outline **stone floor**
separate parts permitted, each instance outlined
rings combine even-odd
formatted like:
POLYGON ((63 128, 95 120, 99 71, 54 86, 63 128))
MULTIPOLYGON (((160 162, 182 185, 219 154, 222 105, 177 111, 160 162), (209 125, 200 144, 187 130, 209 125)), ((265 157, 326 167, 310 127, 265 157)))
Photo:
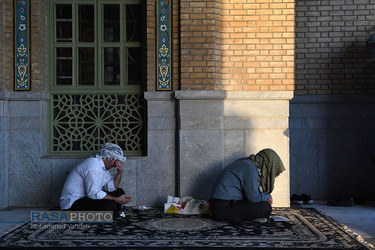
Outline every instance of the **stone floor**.
MULTIPOLYGON (((313 207, 317 208, 325 214, 333 218, 341 224, 346 225, 350 229, 358 234, 367 241, 375 245, 375 202, 369 202, 365 205, 356 205, 352 207, 339 207, 327 206, 325 202, 318 201, 311 205, 303 205, 300 207, 313 207)), ((47 209, 45 208, 9 208, 7 209, 0 210, 0 235, 26 220, 30 218, 30 211, 42 211, 47 209)))
POLYGON ((30 212, 33 211, 39 211, 46 210, 46 208, 38 208, 32 207, 34 208, 9 208, 0 210, 0 234, 1 236, 4 232, 8 231, 16 226, 21 223, 27 220, 30 220, 30 212))
POLYGON ((351 207, 345 207, 327 206, 325 201, 317 201, 310 205, 303 205, 300 207, 314 207, 318 209, 324 213, 324 214, 333 218, 338 222, 346 226, 353 231, 358 234, 368 242, 373 244, 375 247, 375 201, 371 202, 366 202, 366 205, 355 205, 351 207))

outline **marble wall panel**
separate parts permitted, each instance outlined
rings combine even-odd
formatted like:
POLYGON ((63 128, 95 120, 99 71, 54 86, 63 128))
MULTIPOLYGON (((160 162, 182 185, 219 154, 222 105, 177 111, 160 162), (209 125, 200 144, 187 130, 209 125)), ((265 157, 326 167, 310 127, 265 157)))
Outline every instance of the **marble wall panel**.
POLYGON ((223 117, 219 116, 212 116, 208 114, 203 116, 201 115, 193 116, 189 116, 185 115, 180 117, 180 128, 183 130, 218 130, 223 129, 223 117))
POLYGON ((174 130, 176 126, 176 119, 173 117, 166 117, 160 116, 162 117, 149 117, 147 122, 148 126, 148 129, 159 130, 174 130))
POLYGON ((40 117, 12 117, 10 120, 9 125, 12 131, 13 130, 34 130, 39 131, 41 122, 40 121, 40 117))
POLYGON ((9 155, 8 146, 8 140, 9 136, 8 125, 8 106, 6 101, 0 99, 0 189, 1 187, 0 196, 0 209, 8 206, 8 153, 9 155))
POLYGON ((221 130, 180 130, 180 176, 179 180, 180 182, 181 196, 191 196, 207 200, 211 197, 213 184, 216 178, 224 166, 224 132, 221 130))
POLYGON ((196 100, 180 100, 179 107, 179 114, 181 117, 186 116, 192 117, 193 116, 222 116, 223 114, 223 101, 221 100, 200 100, 194 99, 196 100))
POLYGON ((125 205, 128 206, 135 206, 137 203, 137 188, 138 184, 137 177, 137 171, 138 165, 139 165, 137 160, 128 159, 125 163, 123 169, 123 175, 119 187, 123 188, 127 197, 132 197, 132 201, 125 205))
POLYGON ((228 117, 229 116, 252 117, 284 117, 289 115, 289 105, 288 101, 282 100, 226 100, 224 107, 224 116, 228 117))
POLYGON ((11 130, 9 134, 9 206, 46 206, 50 204, 51 178, 51 170, 50 165, 45 162, 40 160, 40 145, 41 137, 39 131, 31 130, 11 130))
POLYGON ((149 130, 148 135, 148 141, 149 149, 147 158, 141 159, 138 160, 137 173, 137 188, 136 197, 138 205, 160 205, 165 203, 168 195, 174 195, 175 191, 175 132, 166 130, 149 130))
POLYGON ((249 153, 245 151, 245 130, 229 130, 229 129, 224 131, 224 146, 225 150, 224 155, 225 159, 224 160, 224 166, 225 166, 242 157, 249 155, 249 153))
POLYGON ((165 100, 161 99, 163 100, 149 100, 148 103, 148 118, 157 117, 174 117, 175 109, 175 105, 173 101, 169 100, 165 100))
POLYGON ((288 118, 287 116, 283 117, 253 117, 249 116, 245 117, 230 116, 225 116, 224 121, 224 126, 226 130, 231 129, 284 129, 288 127, 288 118))
POLYGON ((47 102, 43 99, 48 97, 42 93, 36 94, 35 96, 30 93, 23 94, 18 92, 15 96, 10 96, 6 101, 8 105, 9 117, 9 128, 7 129, 9 141, 8 150, 8 175, 9 179, 8 188, 8 206, 49 206, 51 203, 51 193, 53 192, 52 183, 52 167, 49 162, 41 159, 42 155, 42 142, 46 141, 42 131, 45 125, 41 123, 46 123, 46 114, 42 111, 47 102))
POLYGON ((41 102, 37 101, 10 101, 9 104, 9 113, 11 117, 41 117, 43 107, 41 102))

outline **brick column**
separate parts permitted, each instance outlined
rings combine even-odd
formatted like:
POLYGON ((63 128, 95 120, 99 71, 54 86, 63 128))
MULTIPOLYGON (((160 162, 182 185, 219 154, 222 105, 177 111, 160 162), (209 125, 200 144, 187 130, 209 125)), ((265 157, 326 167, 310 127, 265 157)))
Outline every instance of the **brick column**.
POLYGON ((147 46, 147 90, 151 91, 155 90, 156 79, 155 60, 156 54, 155 47, 156 42, 155 37, 156 39, 155 26, 155 18, 156 14, 155 7, 156 9, 155 3, 156 1, 151 0, 147 0, 146 20, 146 24, 147 30, 146 29, 147 36, 146 34, 147 46))
POLYGON ((253 91, 280 91, 293 90, 294 86, 294 0, 286 0, 282 1, 270 0, 224 0, 222 6, 222 90, 253 91))
MULTIPOLYGON (((0 69, 3 69, 4 67, 4 27, 3 18, 0 18, 0 69)), ((0 70, 0 90, 2 90, 4 86, 4 71, 2 70, 0 70)), ((0 16, 3 17, 4 15, 4 6, 3 8, 4 3, 3 0, 0 4, 0 16)))
POLYGON ((46 53, 48 50, 47 35, 47 18, 46 20, 48 4, 47 0, 30 0, 30 11, 31 31, 31 35, 30 39, 31 43, 31 87, 33 91, 37 91, 46 92, 48 84, 48 66, 47 57, 48 53, 46 53))
POLYGON ((213 2, 209 0, 190 1, 182 0, 180 5, 181 65, 181 90, 224 90, 247 91, 287 91, 294 90, 294 0, 286 0, 281 2, 274 0, 224 0, 213 2))
POLYGON ((209 0, 181 0, 180 18, 181 54, 181 89, 190 89, 211 90, 220 88, 221 74, 221 1, 209 0))

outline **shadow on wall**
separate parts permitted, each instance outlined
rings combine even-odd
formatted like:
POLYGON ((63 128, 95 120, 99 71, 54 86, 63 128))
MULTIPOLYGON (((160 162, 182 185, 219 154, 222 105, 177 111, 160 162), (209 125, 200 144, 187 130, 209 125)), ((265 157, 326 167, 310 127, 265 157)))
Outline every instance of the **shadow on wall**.
POLYGON ((375 18, 371 9, 374 4, 354 1, 354 4, 340 4, 336 1, 296 1, 295 30, 295 97, 290 103, 290 107, 291 193, 308 193, 315 199, 327 200, 346 195, 352 195, 368 199, 375 200, 375 189, 371 187, 375 175, 375 166, 372 162, 371 155, 375 150, 375 83, 375 57, 372 57, 366 45, 367 40, 374 30, 373 22, 375 18))
POLYGON ((195 91, 193 92, 186 92, 182 91, 177 93, 179 114, 178 115, 179 123, 178 132, 180 148, 179 149, 180 162, 179 173, 176 180, 179 185, 179 196, 191 196, 199 199, 208 200, 211 198, 213 184, 216 178, 224 166, 224 146, 223 117, 224 111, 222 98, 225 93, 220 91, 212 92, 214 97, 219 99, 212 98, 212 96, 206 96, 206 92, 195 91), (202 93, 203 97, 199 96, 202 93))
POLYGON ((212 193, 213 185, 220 172, 222 168, 219 168, 217 164, 209 166, 201 171, 199 173, 196 177, 192 182, 189 192, 188 192, 190 197, 191 196, 200 199, 208 200, 212 197, 212 193))
MULTIPOLYGON (((352 42, 351 46, 338 49, 336 53, 327 54, 326 63, 322 63, 318 78, 334 91, 337 87, 341 89, 340 95, 296 95, 290 104, 291 156, 291 193, 310 193, 314 199, 328 200, 348 195, 369 200, 375 200, 375 191, 372 187, 372 183, 375 176, 375 166, 372 161, 371 155, 375 152, 375 107, 374 88, 373 82, 375 78, 375 58, 370 58, 364 42, 352 42), (360 95, 353 95, 360 92, 360 95)), ((296 69, 296 75, 300 75, 304 72, 296 69)), ((296 84, 301 81, 301 77, 297 77, 296 84)), ((312 80, 308 74, 305 78, 312 80)))
POLYGON ((375 93, 374 78, 375 80, 375 54, 372 53, 370 48, 366 48, 366 41, 357 41, 346 43, 346 46, 342 48, 338 48, 331 53, 325 55, 328 57, 322 60, 320 76, 321 79, 328 79, 327 84, 329 84, 335 95, 335 92, 345 94, 362 94, 368 91, 375 93), (339 88, 339 91, 334 90, 339 88))

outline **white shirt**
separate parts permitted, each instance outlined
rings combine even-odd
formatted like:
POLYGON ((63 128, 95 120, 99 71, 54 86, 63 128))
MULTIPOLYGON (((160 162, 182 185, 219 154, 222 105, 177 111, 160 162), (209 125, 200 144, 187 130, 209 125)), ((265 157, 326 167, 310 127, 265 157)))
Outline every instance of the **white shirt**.
POLYGON ((69 174, 66 180, 62 191, 62 195, 60 199, 60 206, 62 210, 69 209, 75 201, 81 198, 86 197, 93 199, 102 199, 108 194, 102 190, 105 190, 110 192, 116 190, 114 185, 113 178, 108 170, 106 170, 103 160, 99 157, 90 157, 74 168, 69 174))

